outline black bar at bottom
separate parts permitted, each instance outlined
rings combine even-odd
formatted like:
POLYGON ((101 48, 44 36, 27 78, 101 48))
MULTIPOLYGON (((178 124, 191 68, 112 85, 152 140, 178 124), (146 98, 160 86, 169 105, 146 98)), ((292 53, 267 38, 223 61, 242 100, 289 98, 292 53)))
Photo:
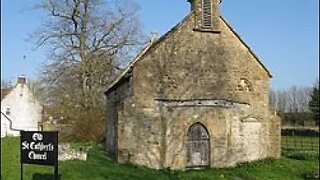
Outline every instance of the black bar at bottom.
POLYGON ((54 172, 55 180, 59 180, 58 167, 58 165, 55 165, 54 168, 54 172))
POLYGON ((21 163, 21 167, 20 174, 21 180, 23 180, 23 163, 21 161, 20 165, 21 163))

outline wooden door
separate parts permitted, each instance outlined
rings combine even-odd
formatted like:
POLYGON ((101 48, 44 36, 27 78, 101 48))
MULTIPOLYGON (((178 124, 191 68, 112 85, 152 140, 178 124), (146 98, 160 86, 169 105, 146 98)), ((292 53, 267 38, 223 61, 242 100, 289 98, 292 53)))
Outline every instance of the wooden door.
POLYGON ((210 138, 208 133, 206 129, 203 125, 199 123, 194 123, 189 129, 187 133, 187 166, 190 167, 196 167, 209 166, 210 164, 210 138))

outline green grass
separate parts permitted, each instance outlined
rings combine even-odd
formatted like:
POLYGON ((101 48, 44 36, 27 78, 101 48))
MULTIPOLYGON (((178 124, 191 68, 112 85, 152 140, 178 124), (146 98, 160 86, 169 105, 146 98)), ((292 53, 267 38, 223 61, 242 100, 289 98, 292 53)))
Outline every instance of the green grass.
POLYGON ((314 137, 296 136, 282 136, 281 138, 282 150, 285 151, 291 151, 295 150, 302 151, 312 151, 318 153, 319 151, 319 137, 314 137))
MULTIPOLYGON (((102 180, 106 179, 115 180, 142 180, 146 179, 157 180, 177 180, 175 179, 189 180, 196 179, 194 180, 224 179, 239 180, 243 179, 250 180, 266 180, 275 179, 288 180, 303 179, 308 175, 312 175, 318 168, 319 164, 318 159, 299 160, 282 157, 281 159, 275 160, 267 160, 244 164, 239 167, 226 169, 210 169, 200 170, 178 171, 159 171, 139 166, 129 165, 120 165, 116 163, 110 158, 103 153, 101 147, 97 146, 93 146, 89 153, 87 162, 79 161, 70 161, 60 162, 59 167, 59 173, 62 175, 60 179, 69 180, 102 180)), ((20 178, 19 147, 19 138, 6 138, 1 139, 2 149, 2 156, 1 171, 2 179, 7 180, 16 180, 20 178)), ((34 165, 24 165, 24 176, 26 180, 45 180, 43 175, 46 174, 53 173, 53 167, 34 165)))

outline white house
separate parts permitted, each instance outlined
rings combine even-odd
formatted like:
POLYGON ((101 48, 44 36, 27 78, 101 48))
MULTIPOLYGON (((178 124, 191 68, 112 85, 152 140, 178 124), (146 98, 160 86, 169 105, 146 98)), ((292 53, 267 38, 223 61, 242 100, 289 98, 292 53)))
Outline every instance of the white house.
POLYGON ((42 114, 42 107, 40 103, 36 99, 30 90, 27 83, 26 77, 21 76, 17 78, 17 82, 15 86, 11 88, 1 88, 1 138, 8 136, 19 136, 20 130, 29 131, 33 131, 38 130, 38 123, 41 122, 42 114))

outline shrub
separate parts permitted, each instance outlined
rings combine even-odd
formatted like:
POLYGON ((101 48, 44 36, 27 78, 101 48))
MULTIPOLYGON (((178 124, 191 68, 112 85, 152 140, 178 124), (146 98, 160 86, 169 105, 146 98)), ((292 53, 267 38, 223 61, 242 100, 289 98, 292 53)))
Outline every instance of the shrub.
POLYGON ((317 169, 311 169, 313 170, 309 170, 304 173, 304 179, 308 180, 315 179, 319 179, 319 170, 317 169))
POLYGON ((315 130, 309 129, 300 129, 296 128, 298 129, 282 129, 281 131, 281 135, 284 136, 300 136, 313 137, 317 137, 319 136, 319 132, 315 130))
POLYGON ((314 152, 310 152, 296 151, 292 151, 290 152, 284 153, 284 156, 288 157, 287 158, 299 160, 313 160, 319 158, 319 155, 314 152))

